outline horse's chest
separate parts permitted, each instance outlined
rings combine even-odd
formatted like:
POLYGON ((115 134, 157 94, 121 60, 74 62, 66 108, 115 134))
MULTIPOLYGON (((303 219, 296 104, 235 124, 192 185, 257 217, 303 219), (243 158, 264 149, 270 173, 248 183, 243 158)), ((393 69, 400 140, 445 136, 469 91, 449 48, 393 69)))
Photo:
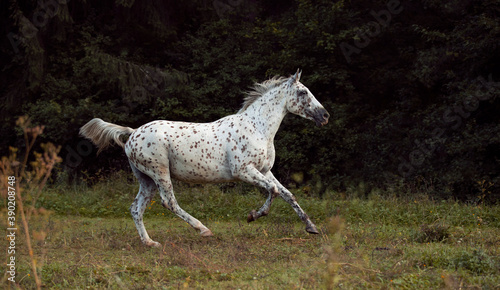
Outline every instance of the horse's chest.
POLYGON ((271 142, 268 146, 266 158, 264 166, 266 167, 265 169, 269 170, 273 167, 275 160, 275 149, 273 143, 271 142))
POLYGON ((275 150, 272 143, 265 146, 256 149, 248 155, 245 164, 252 164, 261 172, 266 172, 270 171, 274 164, 275 158, 275 150))

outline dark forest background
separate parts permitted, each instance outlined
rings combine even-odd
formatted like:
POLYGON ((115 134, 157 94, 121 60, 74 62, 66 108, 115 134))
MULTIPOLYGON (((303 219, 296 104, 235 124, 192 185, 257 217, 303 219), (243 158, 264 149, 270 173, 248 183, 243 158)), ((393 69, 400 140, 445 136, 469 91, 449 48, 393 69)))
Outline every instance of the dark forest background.
POLYGON ((96 156, 96 150, 78 136, 78 129, 95 116, 123 126, 137 127, 151 120, 160 119, 208 122, 236 112, 241 106, 244 91, 252 84, 276 75, 289 75, 301 67, 303 82, 331 113, 330 124, 318 129, 313 123, 293 115, 286 116, 275 142, 278 156, 273 171, 286 184, 300 180, 294 177, 302 174, 312 193, 320 195, 327 189, 342 190, 355 187, 366 194, 375 187, 383 190, 425 192, 440 198, 455 198, 472 201, 497 201, 500 196, 500 2, 496 0, 439 0, 339 1, 189 0, 183 1, 135 0, 43 0, 37 1, 11 0, 1 2, 2 39, 0 43, 1 57, 0 94, 1 98, 0 151, 6 156, 9 146, 23 147, 22 133, 15 128, 15 119, 21 115, 29 115, 34 123, 46 125, 42 141, 63 145, 61 155, 65 160, 58 172, 74 179, 103 170, 127 169, 128 163, 122 150, 116 147, 96 156))

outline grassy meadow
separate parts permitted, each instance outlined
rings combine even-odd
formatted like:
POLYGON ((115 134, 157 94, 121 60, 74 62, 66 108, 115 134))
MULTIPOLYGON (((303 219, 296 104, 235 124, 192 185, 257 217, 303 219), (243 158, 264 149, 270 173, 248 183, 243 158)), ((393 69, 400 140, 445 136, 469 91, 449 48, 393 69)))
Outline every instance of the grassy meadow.
MULTIPOLYGON (((141 243, 128 209, 139 187, 130 175, 122 173, 110 179, 97 181, 93 187, 74 185, 53 185, 45 188, 30 219, 30 228, 39 274, 45 289, 206 289, 362 289, 366 288, 411 289, 436 289, 447 288, 500 289, 500 205, 463 204, 455 201, 433 200, 423 195, 402 194, 403 189, 395 189, 393 193, 372 191, 367 197, 359 197, 355 190, 344 192, 328 192, 323 199, 309 196, 304 188, 293 190, 300 204, 320 229, 321 235, 309 235, 292 208, 281 199, 276 199, 268 216, 247 225, 246 216, 250 210, 260 208, 266 197, 255 188, 243 184, 195 186, 178 184, 176 194, 180 206, 204 223, 215 234, 211 238, 202 238, 188 225, 160 205, 159 196, 152 201, 145 214, 145 224, 150 236, 163 245, 163 249, 146 248, 141 243)), ((35 288, 24 238, 20 229, 16 255, 18 270, 16 278, 17 286, 24 289, 35 288)), ((2 288, 15 286, 6 280, 4 265, 0 270, 2 288)), ((6 212, 2 211, 1 224, 6 227, 6 212)), ((6 207, 3 199, 2 209, 6 207)))

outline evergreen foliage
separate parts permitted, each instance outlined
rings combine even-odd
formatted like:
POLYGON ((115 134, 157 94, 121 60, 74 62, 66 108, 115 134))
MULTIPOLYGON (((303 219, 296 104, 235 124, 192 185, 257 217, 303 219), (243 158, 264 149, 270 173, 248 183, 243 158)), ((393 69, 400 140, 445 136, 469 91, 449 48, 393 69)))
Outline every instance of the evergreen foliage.
MULTIPOLYGON (((440 197, 454 197, 476 201, 496 201, 500 195, 500 99, 500 3, 496 0, 475 1, 463 0, 367 1, 363 0, 231 1, 222 0, 150 1, 119 0, 115 1, 42 1, 11 0, 0 5, 4 38, 1 42, 1 133, 0 150, 5 154, 18 135, 13 126, 16 116, 28 114, 34 121, 47 126, 42 139, 63 145, 62 157, 79 143, 78 128, 94 116, 133 128, 155 119, 207 122, 238 111, 244 91, 254 82, 277 75, 288 75, 300 67, 304 72, 302 80, 331 113, 330 124, 320 129, 298 117, 287 116, 276 139, 277 161, 274 170, 282 181, 293 182, 293 173, 301 172, 319 195, 328 188, 344 190, 358 186, 368 193, 373 188, 409 188, 415 191, 425 191, 440 197)), ((94 154, 86 157, 71 173, 96 170, 112 165, 118 169, 128 166, 121 152, 112 150, 97 161, 94 154)))

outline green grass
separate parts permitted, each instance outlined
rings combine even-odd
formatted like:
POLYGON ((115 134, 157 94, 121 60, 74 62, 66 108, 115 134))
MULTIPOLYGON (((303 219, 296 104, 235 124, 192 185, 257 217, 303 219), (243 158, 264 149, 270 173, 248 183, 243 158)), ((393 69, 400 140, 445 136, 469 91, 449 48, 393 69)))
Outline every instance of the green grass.
MULTIPOLYGON (((431 200, 425 196, 411 197, 393 197, 374 193, 363 199, 348 196, 340 199, 341 194, 330 192, 323 200, 307 196, 300 190, 295 190, 298 201, 318 226, 322 235, 308 235, 304 226, 288 204, 278 198, 272 206, 270 215, 250 224, 246 224, 246 216, 250 210, 261 206, 266 198, 259 191, 246 185, 224 186, 191 186, 178 184, 176 195, 181 206, 211 229, 215 237, 203 238, 187 224, 160 206, 159 200, 155 199, 147 210, 145 217, 146 228, 153 239, 162 243, 163 249, 146 248, 141 243, 128 210, 138 188, 134 181, 123 173, 107 181, 101 181, 92 187, 59 185, 46 188, 37 205, 50 211, 37 211, 30 222, 41 279, 46 288, 65 289, 167 289, 176 288, 255 289, 378 288, 413 289, 475 287, 485 289, 500 288, 500 206, 469 205, 452 201, 431 200)), ((16 280, 20 287, 29 289, 36 287, 30 271, 25 243, 21 234, 17 246, 18 271, 16 280)), ((4 275, 5 267, 1 267, 0 274, 4 275)), ((7 219, 2 211, 2 223, 7 219)), ((8 285, 4 278, 2 285, 8 285)))

